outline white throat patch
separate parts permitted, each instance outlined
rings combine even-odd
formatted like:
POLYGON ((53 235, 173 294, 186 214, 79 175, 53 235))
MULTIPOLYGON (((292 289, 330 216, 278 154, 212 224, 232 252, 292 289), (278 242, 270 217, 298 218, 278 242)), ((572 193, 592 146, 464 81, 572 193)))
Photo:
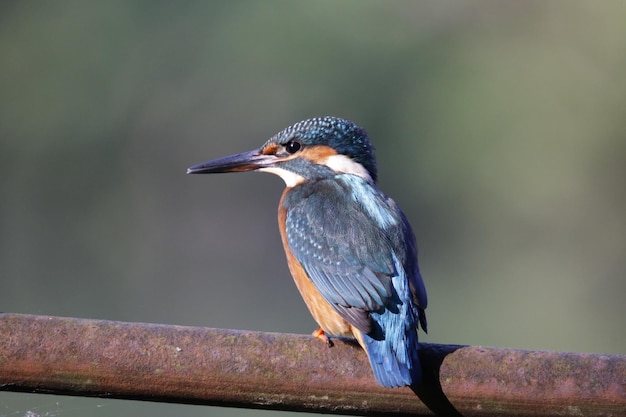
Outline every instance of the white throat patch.
POLYGON ((276 167, 266 167, 258 169, 258 171, 271 173, 277 175, 282 178, 285 183, 287 187, 293 187, 300 184, 306 179, 300 175, 288 170, 282 168, 276 167))

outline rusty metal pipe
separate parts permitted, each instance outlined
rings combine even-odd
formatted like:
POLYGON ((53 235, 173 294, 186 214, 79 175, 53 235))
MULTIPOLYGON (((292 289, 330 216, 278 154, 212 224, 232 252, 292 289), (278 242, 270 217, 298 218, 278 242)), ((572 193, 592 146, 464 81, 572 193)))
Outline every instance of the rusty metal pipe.
POLYGON ((626 416, 626 356, 551 352, 448 345, 422 344, 420 353, 426 376, 422 385, 409 388, 389 389, 378 386, 373 377, 365 353, 353 343, 338 341, 332 349, 308 336, 231 330, 0 313, 0 390, 241 407, 358 415, 412 415, 521 416, 584 415, 626 416))

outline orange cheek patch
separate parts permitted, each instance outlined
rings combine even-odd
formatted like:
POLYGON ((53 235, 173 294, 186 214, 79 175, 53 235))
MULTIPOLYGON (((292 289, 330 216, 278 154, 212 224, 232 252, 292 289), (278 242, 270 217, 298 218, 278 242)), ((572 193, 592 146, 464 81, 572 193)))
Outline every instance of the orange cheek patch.
POLYGON ((306 148, 299 153, 300 156, 313 162, 319 164, 324 164, 329 157, 338 154, 333 148, 323 145, 317 145, 310 147, 306 148))

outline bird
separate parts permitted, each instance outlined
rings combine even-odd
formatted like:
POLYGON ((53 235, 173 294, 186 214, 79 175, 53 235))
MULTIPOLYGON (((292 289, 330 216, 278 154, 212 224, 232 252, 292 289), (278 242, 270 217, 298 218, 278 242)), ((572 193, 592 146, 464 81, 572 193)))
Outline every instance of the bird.
POLYGON ((418 265, 416 240, 408 219, 395 202, 377 187, 377 167, 374 148, 365 130, 350 120, 328 116, 312 118, 295 123, 271 137, 260 148, 194 165, 186 171, 190 174, 199 174, 256 171, 277 174, 285 183, 278 210, 279 229, 290 272, 305 303, 319 327, 312 334, 332 347, 331 337, 356 339, 367 354, 375 378, 382 387, 410 386, 422 382, 422 371, 418 355, 418 328, 427 333, 426 307, 427 295, 418 265))

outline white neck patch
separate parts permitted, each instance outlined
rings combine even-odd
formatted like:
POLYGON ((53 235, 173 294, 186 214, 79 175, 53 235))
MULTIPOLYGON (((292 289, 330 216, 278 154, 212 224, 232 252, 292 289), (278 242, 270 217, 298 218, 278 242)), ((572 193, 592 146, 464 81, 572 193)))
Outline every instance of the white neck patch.
POLYGON ((276 167, 265 167, 257 170, 263 172, 271 173, 277 175, 282 178, 285 183, 287 187, 293 187, 300 184, 306 179, 300 175, 288 170, 282 168, 276 167))
POLYGON ((342 173, 356 175, 363 178, 369 183, 373 183, 373 181, 367 170, 359 163, 344 155, 337 154, 327 157, 323 163, 334 171, 338 173, 342 173))

